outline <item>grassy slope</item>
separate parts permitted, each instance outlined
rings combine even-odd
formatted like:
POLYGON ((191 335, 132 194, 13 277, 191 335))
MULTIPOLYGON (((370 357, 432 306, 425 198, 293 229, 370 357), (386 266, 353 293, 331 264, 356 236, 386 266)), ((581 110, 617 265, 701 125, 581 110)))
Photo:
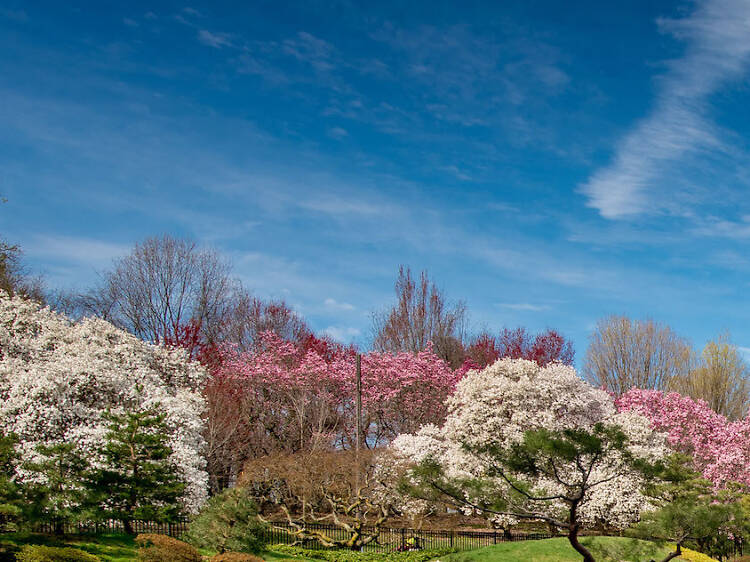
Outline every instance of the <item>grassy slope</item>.
POLYGON ((50 546, 66 546, 75 547, 100 557, 105 562, 122 562, 136 560, 134 537, 119 534, 111 535, 84 536, 61 539, 44 535, 30 534, 13 534, 0 535, 0 542, 13 544, 18 547, 28 544, 42 544, 50 546))
MULTIPOLYGON (((476 550, 457 553, 442 557, 440 562, 578 562, 582 559, 572 548, 565 538, 534 541, 523 541, 501 544, 476 550)), ((71 537, 61 540, 41 535, 9 534, 0 536, 0 543, 12 543, 18 546, 25 544, 45 544, 53 546, 70 546, 79 548, 100 557, 103 562, 123 562, 136 560, 136 551, 133 538, 125 535, 104 535, 85 537, 71 537)), ((663 558, 669 549, 643 541, 612 537, 587 538, 583 541, 601 562, 629 560, 638 561, 663 558)), ((274 552, 266 552, 261 557, 270 562, 306 562, 305 558, 289 556, 274 552)))
MULTIPOLYGON (((580 562, 581 557, 570 545, 566 538, 555 538, 542 540, 505 543, 476 550, 457 553, 441 558, 441 562, 580 562)), ((661 560, 670 549, 649 542, 615 537, 592 537, 581 540, 601 562, 627 560, 638 561, 654 559, 661 560)))
MULTIPOLYGON (((9 533, 0 536, 0 545, 13 545, 18 548, 27 544, 42 544, 50 546, 67 546, 81 549, 97 556, 104 562, 129 562, 137 560, 134 537, 122 534, 70 537, 66 537, 62 539, 45 535, 33 534, 9 533)), ((274 552, 268 552, 261 555, 268 562, 306 562, 307 559, 274 552)), ((201 551, 204 556, 212 553, 201 551)))

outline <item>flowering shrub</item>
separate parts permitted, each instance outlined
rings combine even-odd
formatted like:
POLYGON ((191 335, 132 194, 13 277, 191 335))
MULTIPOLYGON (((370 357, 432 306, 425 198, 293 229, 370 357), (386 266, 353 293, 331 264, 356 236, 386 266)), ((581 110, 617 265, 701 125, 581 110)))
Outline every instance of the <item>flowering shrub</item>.
MULTIPOLYGON (((680 558, 692 562, 715 562, 715 559, 709 556, 699 552, 686 548, 682 548, 680 558)), ((734 560, 737 562, 743 562, 742 558, 739 558, 734 560)))
MULTIPOLYGON (((98 452, 104 442, 108 426, 102 415, 108 409, 114 414, 147 410, 156 406, 164 414, 171 451, 170 462, 185 485, 182 502, 187 510, 195 512, 206 499, 206 475, 201 450, 203 445, 201 413, 205 404, 199 389, 205 378, 205 372, 199 365, 188 360, 184 351, 148 344, 100 319, 87 319, 75 324, 60 315, 27 300, 0 296, 0 430, 18 435, 18 451, 26 461, 41 462, 38 445, 50 446, 61 443, 74 443, 80 454, 95 467, 102 462, 98 452)), ((29 480, 35 477, 32 473, 20 469, 18 478, 29 480)))

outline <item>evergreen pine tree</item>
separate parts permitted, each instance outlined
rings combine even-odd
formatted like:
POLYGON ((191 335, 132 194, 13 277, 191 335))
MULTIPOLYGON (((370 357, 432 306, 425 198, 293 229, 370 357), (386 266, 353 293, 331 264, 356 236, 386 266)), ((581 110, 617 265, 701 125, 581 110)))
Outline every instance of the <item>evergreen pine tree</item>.
POLYGON ((14 479, 18 457, 15 448, 16 439, 14 435, 6 436, 0 433, 0 532, 16 531, 22 512, 20 490, 14 479))
POLYGON ((42 483, 29 486, 27 492, 30 497, 32 508, 31 514, 32 518, 53 524, 55 534, 63 535, 66 524, 74 521, 80 517, 85 494, 84 479, 87 462, 82 458, 72 443, 60 443, 53 445, 38 445, 37 450, 44 458, 35 462, 28 462, 23 465, 26 470, 38 473, 42 476, 42 483))
POLYGON ((133 534, 133 520, 148 520, 164 522, 175 520, 182 512, 177 502, 185 486, 179 479, 168 459, 172 451, 167 441, 165 415, 153 410, 120 414, 105 413, 105 418, 109 423, 109 431, 106 437, 106 443, 101 452, 104 468, 93 471, 90 478, 91 500, 101 507, 106 516, 121 520, 127 533, 133 534))

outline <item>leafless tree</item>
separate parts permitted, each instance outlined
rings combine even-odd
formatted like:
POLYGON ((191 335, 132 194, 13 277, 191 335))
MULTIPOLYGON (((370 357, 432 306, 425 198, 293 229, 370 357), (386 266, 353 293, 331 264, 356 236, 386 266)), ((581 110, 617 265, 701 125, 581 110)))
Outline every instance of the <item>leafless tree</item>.
POLYGON ((284 301, 276 300, 267 301, 254 297, 243 291, 238 293, 231 308, 225 318, 222 337, 225 342, 230 342, 238 347, 242 351, 257 350, 263 333, 271 331, 286 341, 300 342, 313 333, 303 319, 289 306, 284 301))
POLYGON ((583 372, 585 379, 597 386, 605 387, 618 396, 632 388, 667 390, 671 388, 676 376, 683 376, 691 371, 695 360, 693 348, 687 340, 679 336, 668 326, 657 323, 652 320, 639 321, 623 316, 609 316, 599 321, 591 337, 583 367, 583 372))
POLYGON ((189 322, 198 322, 206 341, 218 341, 224 318, 228 312, 239 285, 230 275, 230 264, 215 251, 198 247, 195 242, 167 235, 149 238, 135 245, 131 253, 115 261, 113 269, 104 274, 101 285, 84 297, 83 302, 87 312, 104 318, 146 340, 156 342, 176 340, 179 330, 189 322))
POLYGON ((44 285, 41 278, 30 275, 27 269, 22 262, 22 252, 19 246, 9 244, 0 239, 0 293, 5 293, 11 296, 17 295, 44 303, 45 299, 44 285))
POLYGON ((723 334, 717 340, 708 342, 704 348, 697 366, 688 374, 676 377, 672 386, 674 390, 697 399, 705 400, 713 410, 726 416, 731 420, 738 420, 747 415, 750 402, 750 369, 736 346, 731 342, 729 334, 723 334))
POLYGON ((430 280, 426 271, 422 271, 418 280, 414 279, 408 267, 400 266, 395 286, 397 302, 391 309, 373 314, 374 349, 381 351, 401 351, 418 352, 423 350, 431 341, 436 353, 454 367, 460 366, 464 358, 464 342, 466 322, 466 305, 461 301, 450 305, 442 291, 430 280))
POLYGON ((310 539, 316 539, 325 546, 360 550, 367 545, 378 541, 381 528, 396 512, 392 504, 393 495, 386 492, 387 488, 395 486, 396 482, 384 482, 379 479, 374 453, 370 452, 338 451, 315 450, 293 455, 267 457, 250 462, 246 465, 241 482, 255 490, 261 504, 276 506, 283 514, 294 535, 300 543, 310 539), (311 527, 308 523, 327 523, 342 531, 344 536, 332 532, 311 527))

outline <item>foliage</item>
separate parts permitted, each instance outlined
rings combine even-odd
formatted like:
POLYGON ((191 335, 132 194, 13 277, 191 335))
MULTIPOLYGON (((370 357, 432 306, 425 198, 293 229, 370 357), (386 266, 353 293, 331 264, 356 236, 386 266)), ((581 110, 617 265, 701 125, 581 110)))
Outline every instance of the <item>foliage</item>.
POLYGON ((439 549, 412 551, 393 553, 381 553, 334 549, 316 550, 287 545, 271 545, 269 549, 276 552, 312 559, 323 560, 330 562, 426 562, 449 554, 454 551, 450 549, 439 549))
POLYGON ((132 534, 132 520, 173 521, 180 515, 181 511, 177 501, 186 486, 176 476, 174 467, 168 463, 172 450, 167 441, 166 415, 158 412, 158 405, 146 411, 118 414, 107 412, 103 417, 109 425, 101 455, 102 467, 93 471, 90 478, 93 503, 99 507, 105 517, 123 521, 126 533, 132 534))
POLYGON ((617 407, 621 412, 633 411, 647 417, 655 430, 666 434, 668 444, 675 450, 688 455, 693 459, 694 467, 717 488, 724 488, 732 482, 750 485, 750 466, 746 459, 750 457, 750 420, 746 419, 731 422, 725 417, 713 411, 706 402, 683 396, 674 392, 668 392, 634 389, 617 399, 617 407))
POLYGON ((465 513, 486 512, 498 524, 506 525, 522 519, 543 521, 568 531, 572 546, 580 526, 599 524, 623 528, 634 522, 649 503, 640 491, 646 481, 636 462, 652 463, 664 456, 663 437, 652 432, 648 420, 636 414, 617 414, 612 396, 583 382, 572 368, 558 364, 542 367, 533 362, 522 360, 502 360, 481 371, 471 371, 458 383, 455 394, 449 399, 449 413, 443 428, 425 427, 415 435, 402 435, 391 446, 397 461, 421 464, 406 477, 406 489, 423 498, 448 497, 462 507, 465 513))
POLYGON ((257 509, 251 495, 246 488, 230 488, 211 498, 204 506, 199 514, 191 523, 187 540, 200 548, 205 548, 223 553, 228 551, 257 553, 261 550, 263 526, 257 517, 257 509))
MULTIPOLYGON (((18 449, 23 458, 35 464, 45 458, 37 449, 37 445, 52 446, 62 443, 75 443, 78 453, 96 468, 102 468, 99 454, 107 432, 107 422, 102 415, 108 408, 115 414, 131 411, 144 411, 157 404, 165 415, 166 435, 172 450, 169 461, 187 487, 180 501, 189 511, 196 511, 206 498, 206 475, 200 451, 203 447, 201 414, 205 403, 199 391, 206 375, 200 366, 188 360, 183 351, 148 344, 99 319, 89 319, 73 324, 64 317, 23 299, 0 297, 0 431, 15 433, 19 439, 18 449)), ((43 475, 21 469, 18 476, 21 483, 46 483, 43 475)))
POLYGON ((373 315, 373 348, 380 352, 409 352, 416 353, 425 349, 431 341, 434 346, 436 354, 454 368, 459 367, 464 359, 463 345, 466 311, 464 303, 460 302, 449 305, 443 293, 429 277, 427 271, 422 271, 418 280, 413 278, 409 267, 400 266, 395 286, 397 302, 391 309, 373 315))
MULTIPOLYGON (((690 562, 715 562, 715 559, 705 554, 686 548, 682 548, 682 552, 680 556, 681 559, 686 560, 690 562)), ((743 557, 733 560, 733 562, 750 562, 750 556, 747 561, 743 561, 743 557)))
POLYGON ((202 562, 202 557, 198 551, 192 546, 184 542, 165 535, 151 534, 142 534, 137 536, 135 540, 138 545, 138 560, 142 562, 202 562))
POLYGON ((658 510, 646 513, 633 531, 641 536, 666 540, 675 543, 676 547, 672 557, 680 555, 682 546, 688 541, 699 546, 702 551, 721 556, 728 554, 732 536, 744 532, 745 518, 740 505, 738 494, 727 491, 715 495, 711 488, 711 483, 704 479, 692 468, 690 458, 684 455, 676 454, 670 456, 654 475, 655 477, 646 488, 646 493, 655 499, 658 510))
POLYGON ((211 562, 262 562, 263 559, 253 555, 245 553, 237 552, 225 552, 211 557, 211 562))
POLYGON ((100 559, 96 556, 75 548, 65 547, 54 547, 39 545, 26 545, 16 556, 17 562, 98 562, 100 559))
POLYGON ((21 521, 23 513, 23 503, 20 489, 15 480, 18 457, 15 447, 17 440, 16 436, 11 434, 7 436, 0 433, 0 532, 10 532, 18 530, 18 526, 21 521))
POLYGON ((591 336, 583 367, 584 378, 595 386, 604 388, 618 396, 633 388, 665 390, 669 389, 675 378, 690 371, 694 360, 694 353, 690 343, 678 335, 668 326, 662 325, 651 320, 641 321, 622 316, 609 316, 599 321, 595 330, 591 336))
POLYGON ((11 562, 16 559, 10 553, 19 551, 24 545, 41 545, 53 547, 71 547, 79 549, 99 557, 103 562, 130 562, 136 559, 136 550, 133 536, 121 534, 105 534, 57 537, 59 536, 25 533, 5 533, 0 538, 0 560, 11 562), (10 558, 5 558, 6 553, 10 558))
POLYGON ((35 462, 27 462, 22 465, 23 470, 33 475, 32 483, 26 486, 27 494, 33 505, 31 516, 35 519, 54 523, 56 535, 63 534, 65 524, 75 520, 80 516, 83 506, 82 498, 87 494, 83 479, 87 464, 73 444, 69 443, 62 443, 49 446, 39 444, 36 448, 38 456, 35 462))

